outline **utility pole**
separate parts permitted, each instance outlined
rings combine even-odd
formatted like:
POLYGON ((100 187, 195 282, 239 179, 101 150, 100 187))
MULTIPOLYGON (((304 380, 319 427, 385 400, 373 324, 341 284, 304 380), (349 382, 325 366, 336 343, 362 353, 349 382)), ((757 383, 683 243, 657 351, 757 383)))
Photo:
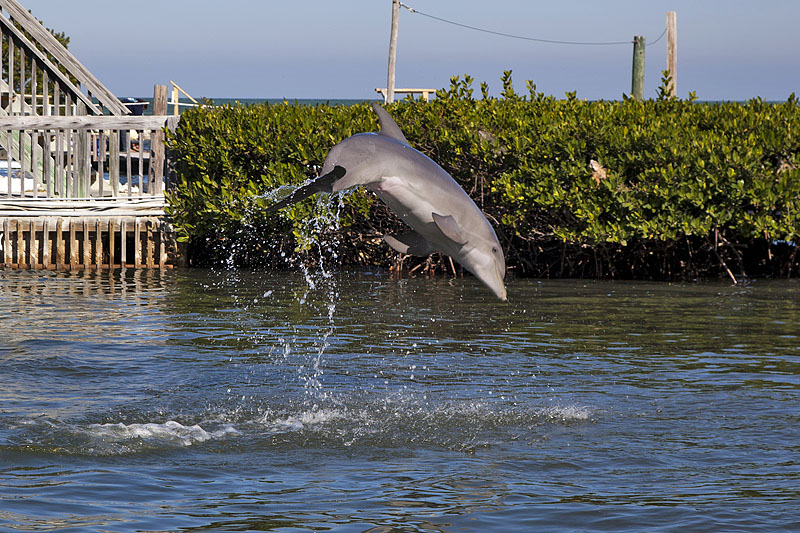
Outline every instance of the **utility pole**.
POLYGON ((645 36, 634 36, 633 45, 632 87, 631 90, 632 97, 636 100, 642 100, 644 95, 645 61, 645 36))
POLYGON ((668 11, 666 15, 667 45, 667 69, 671 78, 671 83, 669 89, 670 96, 677 97, 677 22, 676 20, 677 16, 675 11, 668 11))
POLYGON ((396 53, 399 19, 399 14, 400 0, 392 0, 392 10, 391 31, 389 49, 388 67, 387 88, 385 96, 385 103, 390 104, 394 102, 395 84, 395 75, 396 53))

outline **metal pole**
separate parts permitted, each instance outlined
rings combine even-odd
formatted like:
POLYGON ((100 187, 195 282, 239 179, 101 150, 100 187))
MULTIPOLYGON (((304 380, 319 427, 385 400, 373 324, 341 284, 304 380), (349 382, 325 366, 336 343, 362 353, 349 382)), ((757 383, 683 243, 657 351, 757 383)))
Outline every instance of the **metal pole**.
POLYGON ((396 52, 399 18, 399 10, 400 4, 399 0, 392 0, 392 12, 391 31, 389 49, 388 67, 387 88, 385 96, 385 103, 390 104, 394 102, 395 84, 395 74, 396 52))
POLYGON ((632 86, 631 91, 633 99, 642 100, 644 91, 645 41, 645 36, 635 36, 633 44, 632 86))

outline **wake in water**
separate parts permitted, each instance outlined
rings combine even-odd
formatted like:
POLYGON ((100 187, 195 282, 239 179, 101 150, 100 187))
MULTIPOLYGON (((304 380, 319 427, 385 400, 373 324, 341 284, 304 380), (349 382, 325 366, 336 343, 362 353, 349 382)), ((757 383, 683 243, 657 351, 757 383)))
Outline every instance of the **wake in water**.
POLYGON ((167 415, 140 414, 138 422, 73 422, 39 418, 17 420, 9 424, 15 433, 0 450, 34 451, 49 454, 100 456, 136 454, 199 446, 222 446, 227 450, 258 448, 280 450, 300 449, 310 447, 347 447, 410 448, 427 447, 466 451, 518 441, 529 444, 544 439, 553 428, 590 422, 596 415, 590 408, 579 406, 521 408, 497 406, 478 401, 419 401, 412 396, 391 395, 380 397, 352 397, 335 405, 306 407, 303 403, 245 408, 238 404, 232 408, 214 407, 193 415, 184 412, 167 415))

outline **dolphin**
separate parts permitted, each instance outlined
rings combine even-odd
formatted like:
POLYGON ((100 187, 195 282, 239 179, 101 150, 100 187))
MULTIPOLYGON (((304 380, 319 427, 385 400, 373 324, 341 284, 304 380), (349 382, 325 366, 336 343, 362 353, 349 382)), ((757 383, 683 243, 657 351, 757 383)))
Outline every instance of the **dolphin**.
POLYGON ((451 257, 476 277, 501 300, 507 301, 507 293, 504 282, 506 268, 503 251, 494 230, 482 212, 474 202, 449 174, 430 158, 411 147, 398 125, 383 107, 373 102, 372 107, 379 119, 380 131, 376 133, 360 133, 347 138, 335 145, 327 155, 319 176, 267 210, 272 211, 288 206, 319 192, 336 192, 362 186, 374 192, 412 230, 401 235, 385 235, 383 240, 399 253, 423 256, 439 251, 451 257))

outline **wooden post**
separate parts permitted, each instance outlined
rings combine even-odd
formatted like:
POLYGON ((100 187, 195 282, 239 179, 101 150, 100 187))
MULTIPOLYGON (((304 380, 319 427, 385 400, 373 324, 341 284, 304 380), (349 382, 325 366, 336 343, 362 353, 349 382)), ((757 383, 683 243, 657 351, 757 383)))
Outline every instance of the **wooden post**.
POLYGON ((17 239, 17 268, 21 269, 25 268, 25 249, 24 232, 22 223, 21 219, 16 219, 17 239))
POLYGON ((385 97, 385 103, 390 104, 394 102, 395 82, 396 49, 399 21, 399 0, 392 0, 392 16, 388 63, 387 91, 385 97))
POLYGON ((675 11, 669 11, 666 15, 667 45, 667 70, 671 78, 670 90, 669 92, 670 96, 677 97, 677 22, 676 20, 677 16, 675 11))
MULTIPOLYGON (((77 184, 74 190, 75 192, 74 196, 82 198, 88 198, 90 193, 90 172, 91 166, 89 150, 90 150, 89 135, 89 131, 85 129, 80 129, 77 134, 77 143, 75 147, 75 155, 77 175, 77 184)), ((77 115, 86 115, 86 106, 82 102, 78 102, 77 107, 77 115)))
POLYGON ((119 184, 120 166, 120 132, 112 129, 109 139, 109 179, 112 190, 112 195, 115 197, 120 196, 119 184))
MULTIPOLYGON (((163 129, 153 130, 151 137, 151 156, 149 170, 149 179, 148 192, 152 194, 163 192, 164 162, 165 149, 164 147, 164 134, 163 129)), ((167 99, 168 89, 166 85, 155 85, 154 90, 154 100, 153 115, 162 116, 167 114, 167 99)))
POLYGON ((43 245, 42 264, 43 269, 48 269, 51 262, 49 232, 50 234, 50 225, 49 218, 45 217, 43 221, 42 240, 43 245))
POLYGON ((134 268, 139 268, 142 266, 141 255, 141 217, 136 217, 133 224, 134 228, 134 268))
POLYGON ((36 238, 36 221, 34 217, 29 219, 29 241, 28 248, 30 260, 29 264, 31 269, 37 269, 37 265, 39 262, 38 246, 38 242, 36 238))
POLYGON ((95 232, 94 247, 94 254, 95 252, 94 262, 98 271, 100 271, 102 267, 102 248, 103 250, 102 242, 103 224, 100 218, 96 218, 94 221, 95 232))
POLYGON ((633 98, 637 100, 642 100, 644 95, 645 51, 645 36, 634 36, 633 47, 632 85, 631 92, 633 98))
POLYGON ((154 230, 155 224, 155 220, 149 217, 145 222, 146 226, 147 247, 146 254, 147 254, 146 261, 147 268, 154 268, 155 264, 155 234, 154 230))
POLYGON ((165 221, 162 219, 158 219, 157 222, 158 227, 159 245, 159 257, 158 264, 161 269, 165 268, 166 261, 167 257, 166 250, 166 240, 165 221))
POLYGON ((77 237, 77 225, 81 219, 73 217, 68 220, 69 228, 69 240, 70 246, 69 269, 77 269, 79 262, 79 241, 77 237))
POLYGON ((10 221, 7 217, 3 221, 3 245, 4 263, 6 267, 10 267, 12 263, 12 245, 10 237, 11 226, 10 221))
POLYGON ((64 218, 58 217, 56 224, 56 229, 55 252, 56 260, 55 258, 56 270, 61 269, 66 262, 65 257, 65 242, 63 236, 63 228, 64 218))
POLYGON ((123 218, 120 223, 120 244, 121 248, 120 259, 120 264, 121 268, 125 268, 127 261, 127 222, 125 218, 123 218))
POLYGON ((114 217, 109 220, 109 234, 108 238, 109 246, 109 255, 108 257, 109 269, 113 269, 115 262, 115 247, 116 241, 115 234, 117 230, 117 221, 114 217))
POLYGON ((90 228, 90 223, 88 217, 82 217, 83 237, 83 262, 82 262, 84 269, 88 269, 91 265, 92 261, 91 251, 90 228))
POLYGON ((173 99, 173 115, 179 115, 180 112, 179 107, 179 94, 177 84, 176 86, 173 82, 173 89, 172 93, 173 99))

